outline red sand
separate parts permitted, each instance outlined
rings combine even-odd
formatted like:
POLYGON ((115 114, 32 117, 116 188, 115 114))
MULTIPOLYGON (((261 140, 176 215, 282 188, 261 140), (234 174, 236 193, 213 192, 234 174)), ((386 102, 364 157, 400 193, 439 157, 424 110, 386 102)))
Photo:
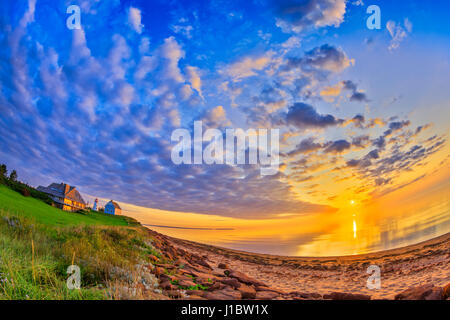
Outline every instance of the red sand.
POLYGON ((201 255, 207 255, 209 260, 215 264, 224 263, 234 270, 240 271, 264 283, 268 286, 288 292, 292 291, 325 294, 335 291, 342 292, 368 294, 374 299, 391 299, 400 292, 409 288, 426 284, 433 284, 437 286, 443 286, 450 282, 450 233, 425 242, 410 246, 381 252, 354 256, 309 258, 311 257, 288 257, 250 253, 206 245, 184 240, 169 238, 174 245, 201 255), (370 275, 366 273, 369 265, 378 265, 381 269, 381 289, 371 291, 367 287, 367 280, 370 275))

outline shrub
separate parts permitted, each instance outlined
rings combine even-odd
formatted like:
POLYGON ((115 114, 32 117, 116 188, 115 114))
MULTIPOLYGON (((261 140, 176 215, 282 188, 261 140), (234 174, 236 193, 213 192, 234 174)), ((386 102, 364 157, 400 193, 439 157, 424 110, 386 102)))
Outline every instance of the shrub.
POLYGON ((27 189, 29 188, 24 187, 22 191, 22 195, 26 197, 29 197, 31 195, 29 190, 27 189))

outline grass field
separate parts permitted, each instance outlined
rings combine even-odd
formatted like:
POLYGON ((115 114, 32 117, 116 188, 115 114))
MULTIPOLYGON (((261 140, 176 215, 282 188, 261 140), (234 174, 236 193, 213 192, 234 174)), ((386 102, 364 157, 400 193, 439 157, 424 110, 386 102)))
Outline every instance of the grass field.
POLYGON ((122 216, 115 216, 92 212, 88 214, 73 213, 54 208, 36 199, 24 196, 3 186, 0 186, 0 299, 96 299, 139 298, 139 285, 155 286, 155 281, 147 272, 141 272, 142 267, 148 264, 148 254, 160 255, 151 244, 152 240, 142 226, 133 219, 122 216), (78 265, 81 270, 81 290, 69 290, 66 283, 68 278, 67 269, 71 265, 78 265))
POLYGON ((50 206, 39 200, 29 197, 25 197, 18 193, 4 186, 0 186, 0 209, 12 215, 17 215, 28 218, 38 223, 54 226, 98 225, 119 226, 128 226, 129 224, 128 219, 123 216, 116 216, 100 213, 93 212, 89 215, 85 215, 77 213, 66 212, 50 206))

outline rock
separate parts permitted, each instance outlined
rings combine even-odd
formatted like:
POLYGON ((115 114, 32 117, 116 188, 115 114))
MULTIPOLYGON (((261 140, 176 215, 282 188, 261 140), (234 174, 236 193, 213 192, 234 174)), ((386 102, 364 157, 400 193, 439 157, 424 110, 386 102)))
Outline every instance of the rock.
POLYGON ((167 252, 164 252, 164 256, 165 256, 167 260, 172 261, 170 260, 174 260, 174 259, 173 255, 169 252, 165 251, 167 252))
POLYGON ((184 287, 195 287, 196 285, 193 281, 189 280, 181 279, 183 280, 179 280, 178 285, 184 287))
POLYGON ((265 286, 257 286, 255 287, 256 291, 271 291, 279 294, 280 295, 286 295, 286 293, 280 290, 273 288, 272 288, 265 286))
POLYGON ((207 258, 208 257, 204 256, 202 257, 196 254, 191 254, 189 258, 189 261, 191 265, 197 264, 198 265, 208 269, 210 270, 214 269, 206 262, 207 258))
POLYGON ((180 273, 188 275, 192 275, 195 276, 195 272, 198 272, 189 264, 185 265, 184 268, 180 269, 179 268, 180 273))
POLYGON ((199 296, 193 295, 192 295, 187 298, 185 299, 188 300, 206 300, 208 299, 199 296))
POLYGON ((256 294, 255 299, 262 300, 271 300, 276 298, 280 296, 276 293, 272 291, 257 291, 256 294))
POLYGON ((311 293, 295 292, 291 292, 289 295, 293 297, 298 297, 304 299, 313 300, 322 299, 322 295, 321 295, 317 293, 311 293))
POLYGON ((188 263, 185 259, 181 258, 178 258, 175 262, 178 267, 180 268, 184 268, 188 263))
POLYGON ((450 298, 450 283, 446 285, 443 289, 442 295, 442 299, 445 300, 450 298))
POLYGON ((209 286, 207 287, 212 286, 215 281, 210 278, 206 278, 200 277, 201 278, 196 278, 196 283, 201 285, 204 286, 209 286))
POLYGON ((318 293, 308 293, 310 294, 306 294, 308 299, 312 298, 313 299, 322 299, 322 295, 318 293))
POLYGON ((331 294, 327 294, 323 296, 324 299, 333 300, 371 300, 371 296, 362 294, 340 293, 342 292, 332 292, 331 294))
POLYGON ((442 300, 443 294, 443 288, 437 287, 432 284, 428 284, 422 286, 410 288, 400 293, 395 296, 395 300, 442 300))
POLYGON ((200 290, 186 290, 186 294, 190 296, 196 296, 203 297, 206 293, 206 291, 200 290))
POLYGON ((176 267, 175 265, 167 264, 158 264, 156 265, 162 268, 169 269, 175 269, 176 267))
POLYGON ((197 278, 212 279, 210 280, 216 281, 217 277, 214 275, 209 273, 201 272, 193 270, 188 273, 190 274, 197 278))
POLYGON ((226 278, 224 279, 223 279, 218 280, 222 283, 232 287, 236 289, 240 287, 241 285, 241 284, 237 279, 233 278, 226 278))
POLYGON ((225 284, 219 282, 215 282, 215 283, 211 285, 208 289, 208 291, 222 290, 223 289, 227 287, 225 284))
POLYGON ((150 261, 154 262, 158 262, 159 261, 159 257, 158 259, 155 255, 150 254, 148 257, 149 257, 150 261))
POLYGON ((176 277, 172 275, 168 275, 163 273, 159 275, 159 278, 162 282, 167 281, 175 281, 176 279, 176 277))
POLYGON ((170 296, 169 297, 177 299, 182 297, 181 292, 180 292, 176 290, 169 290, 165 291, 166 295, 170 296))
POLYGON ((228 266, 224 263, 219 263, 218 266, 219 269, 228 269, 228 266))
POLYGON ((168 281, 165 281, 160 284, 160 287, 165 290, 174 290, 178 288, 172 284, 168 281))
POLYGON ((190 271, 194 271, 207 274, 211 273, 211 270, 206 268, 206 267, 196 264, 191 264, 190 266, 189 264, 190 270, 190 271))
POLYGON ((244 299, 255 299, 256 297, 256 291, 253 286, 248 286, 244 284, 242 284, 238 289, 238 290, 241 294, 241 298, 244 299))
POLYGON ((212 271, 212 275, 213 275, 218 278, 222 278, 225 277, 224 273, 219 271, 212 271))
POLYGON ((177 274, 176 276, 175 274, 175 280, 181 281, 182 280, 192 281, 192 277, 181 274, 177 274))
POLYGON ((235 278, 241 282, 246 284, 249 285, 260 286, 264 286, 264 284, 263 283, 244 274, 238 271, 226 270, 223 272, 230 277, 233 278, 235 278))
POLYGON ((20 227, 20 223, 18 219, 17 218, 13 218, 3 217, 3 219, 9 226, 9 227, 13 228, 17 228, 20 227))
POLYGON ((153 271, 155 272, 153 272, 157 277, 158 275, 158 277, 164 273, 164 269, 159 267, 155 267, 153 271))
POLYGON ((198 259, 196 262, 197 264, 202 266, 211 270, 214 269, 204 260, 206 259, 200 258, 202 259, 198 259))
POLYGON ((209 300, 239 300, 241 297, 241 293, 238 291, 234 290, 230 288, 227 288, 222 290, 211 292, 207 292, 204 297, 205 298, 209 300))

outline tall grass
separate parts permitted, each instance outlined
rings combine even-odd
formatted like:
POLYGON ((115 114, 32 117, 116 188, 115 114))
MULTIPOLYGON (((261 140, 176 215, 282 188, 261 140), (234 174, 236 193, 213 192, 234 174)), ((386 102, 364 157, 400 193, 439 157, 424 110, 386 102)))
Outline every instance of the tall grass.
MULTIPOLYGON (((5 209, 4 203, 0 203, 0 299, 120 299, 159 298, 156 288, 157 281, 145 266, 151 267, 148 258, 149 254, 160 255, 153 247, 145 229, 122 217, 121 223, 129 226, 98 225, 99 220, 80 215, 81 219, 73 214, 59 210, 57 214, 70 216, 65 225, 48 223, 43 211, 34 212, 27 201, 37 201, 17 194, 20 198, 14 211, 5 209), (81 289, 69 290, 66 283, 68 278, 67 269, 73 263, 81 268, 81 289)), ((10 196, 9 192, 0 189, 0 199, 10 196)), ((14 209, 14 204, 9 203, 6 207, 14 209)), ((44 204, 48 209, 57 210, 51 207, 44 204)), ((118 220, 112 220, 114 224, 118 220)))

